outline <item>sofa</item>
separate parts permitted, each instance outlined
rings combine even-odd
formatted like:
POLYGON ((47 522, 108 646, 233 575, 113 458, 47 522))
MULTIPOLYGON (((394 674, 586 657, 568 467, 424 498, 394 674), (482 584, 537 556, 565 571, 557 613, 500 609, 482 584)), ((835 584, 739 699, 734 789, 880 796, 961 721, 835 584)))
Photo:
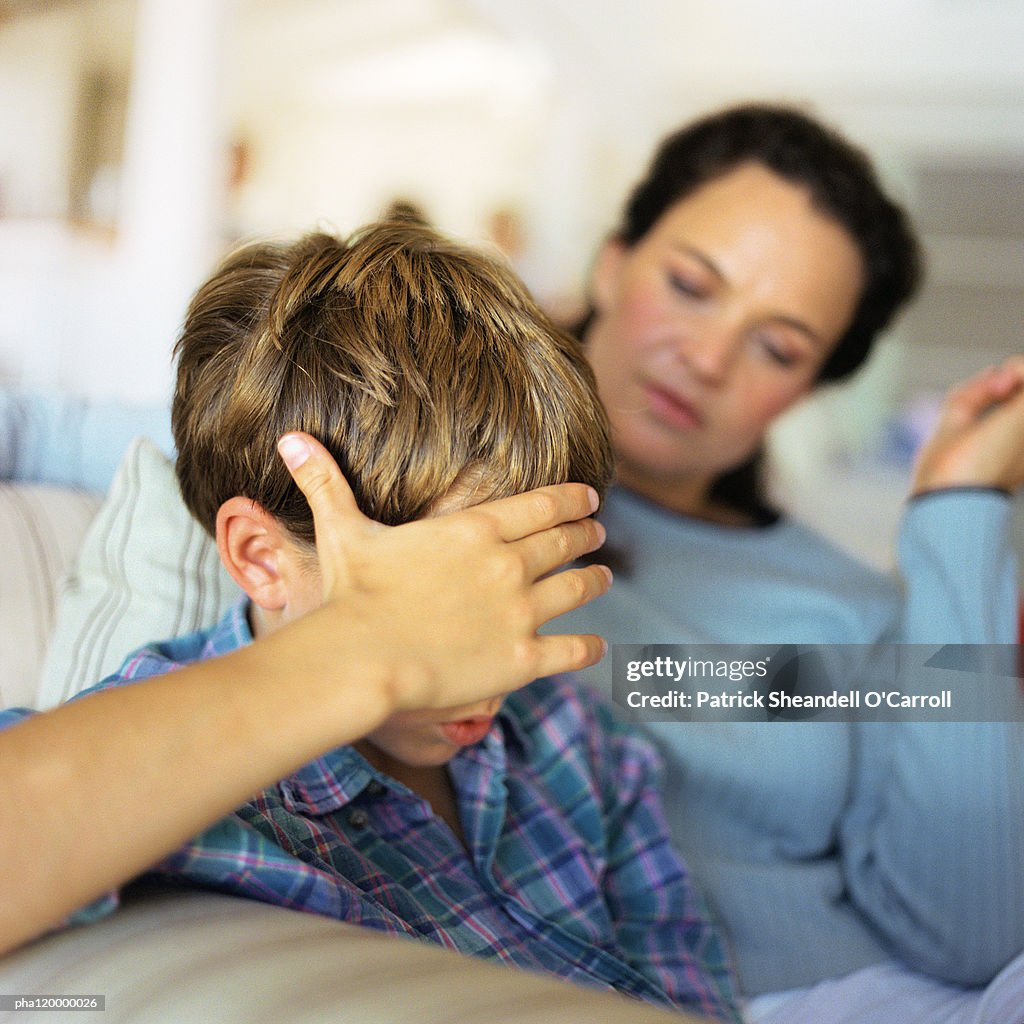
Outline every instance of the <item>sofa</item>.
MULTIPOLYGON (((537 1022, 599 1021, 605 1024, 687 1020, 627 999, 476 960, 410 940, 384 936, 337 921, 213 893, 138 887, 126 891, 123 908, 95 924, 50 934, 0 959, 0 996, 54 996, 57 1005, 77 997, 104 997, 103 1022, 359 1022, 537 1022)), ((0 607, 5 625, 0 640, 0 702, 4 706, 48 707, 98 678, 134 644, 209 621, 235 594, 230 579, 220 575, 208 541, 174 502, 169 460, 155 445, 143 441, 133 445, 106 495, 46 483, 0 482, 0 534, 3 538, 0 607), (191 591, 182 597, 182 565, 191 591)), ((58 1008, 41 1016, 42 1020, 89 1020, 82 1010, 58 1008)), ((0 1020, 25 1018, 8 1000, 0 1006, 0 1020)))

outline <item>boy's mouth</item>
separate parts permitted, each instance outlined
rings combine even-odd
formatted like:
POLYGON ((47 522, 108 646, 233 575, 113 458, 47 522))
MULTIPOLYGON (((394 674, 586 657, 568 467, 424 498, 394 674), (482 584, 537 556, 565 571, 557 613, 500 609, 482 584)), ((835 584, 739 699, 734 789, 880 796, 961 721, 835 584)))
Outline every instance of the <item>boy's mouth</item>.
POLYGON ((443 734, 448 741, 456 746, 468 746, 480 742, 489 732, 493 722, 493 718, 489 716, 475 716, 468 718, 451 722, 442 723, 440 727, 443 734))

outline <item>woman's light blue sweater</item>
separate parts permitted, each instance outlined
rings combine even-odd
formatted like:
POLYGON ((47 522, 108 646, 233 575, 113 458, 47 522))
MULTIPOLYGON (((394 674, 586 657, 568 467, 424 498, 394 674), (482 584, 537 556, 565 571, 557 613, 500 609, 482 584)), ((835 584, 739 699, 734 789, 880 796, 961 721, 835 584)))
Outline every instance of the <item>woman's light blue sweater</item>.
MULTIPOLYGON (((748 995, 802 986, 894 956, 911 968, 961 984, 982 984, 1024 946, 1024 725, 1021 721, 989 723, 862 723, 806 722, 650 723, 668 764, 666 800, 673 831, 726 928, 748 995)), ((1009 643, 1016 638, 1016 575, 1009 533, 1011 502, 1005 495, 981 490, 939 492, 918 498, 906 510, 898 547, 904 587, 864 567, 807 528, 784 518, 767 528, 722 528, 669 513, 621 489, 612 493, 602 516, 611 546, 628 560, 608 595, 556 623, 556 630, 592 630, 617 643, 1009 643)), ((611 657, 584 675, 604 690, 611 691, 611 657)))

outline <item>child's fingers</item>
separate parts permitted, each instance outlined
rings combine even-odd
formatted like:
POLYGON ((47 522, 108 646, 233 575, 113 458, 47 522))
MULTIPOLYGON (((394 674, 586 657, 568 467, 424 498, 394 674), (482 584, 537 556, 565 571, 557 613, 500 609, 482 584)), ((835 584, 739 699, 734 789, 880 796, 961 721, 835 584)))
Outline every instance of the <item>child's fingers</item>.
POLYGON ((543 636, 538 638, 536 677, 541 677, 579 670, 594 664, 601 660, 607 651, 607 645, 601 637, 594 635, 565 635, 543 636))
POLYGON ((521 557, 526 579, 535 580, 601 547, 605 539, 605 528, 597 521, 589 518, 574 522, 566 523, 531 535, 516 542, 512 545, 517 555, 521 557))
POLYGON ((349 521, 354 517, 365 520, 357 505, 352 491, 332 456, 316 439, 306 433, 294 432, 283 436, 278 443, 278 450, 293 479, 306 498, 311 508, 319 540, 323 530, 338 522, 349 521))
POLYGON ((331 454, 313 436, 296 431, 283 436, 278 443, 278 450, 293 479, 306 498, 313 516, 316 542, 325 599, 333 593, 339 581, 347 576, 345 554, 358 530, 376 527, 382 528, 360 512, 351 488, 331 454))
POLYGON ((600 565, 591 565, 564 571, 553 575, 535 584, 531 592, 537 626, 579 607, 607 592, 612 583, 612 573, 607 567, 600 565))
POLYGON ((590 487, 576 482, 549 486, 514 496, 480 504, 474 508, 474 513, 486 515, 496 523, 499 535, 504 541, 514 541, 561 524, 585 518, 593 514, 599 506, 598 494, 590 487))

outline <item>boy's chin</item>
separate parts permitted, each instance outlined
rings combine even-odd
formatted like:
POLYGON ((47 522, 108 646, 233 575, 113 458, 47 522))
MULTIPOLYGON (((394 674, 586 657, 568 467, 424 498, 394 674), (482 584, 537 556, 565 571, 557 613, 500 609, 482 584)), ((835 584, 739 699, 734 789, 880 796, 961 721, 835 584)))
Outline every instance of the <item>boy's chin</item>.
POLYGON ((408 768, 419 769, 425 769, 442 767, 448 764, 457 752, 458 748, 446 743, 433 743, 395 751, 390 755, 390 760, 408 768))
POLYGON ((460 748, 442 738, 404 744, 379 744, 370 739, 361 740, 355 746, 371 764, 379 770, 394 777, 400 776, 403 769, 424 769, 439 768, 448 764, 460 748))

